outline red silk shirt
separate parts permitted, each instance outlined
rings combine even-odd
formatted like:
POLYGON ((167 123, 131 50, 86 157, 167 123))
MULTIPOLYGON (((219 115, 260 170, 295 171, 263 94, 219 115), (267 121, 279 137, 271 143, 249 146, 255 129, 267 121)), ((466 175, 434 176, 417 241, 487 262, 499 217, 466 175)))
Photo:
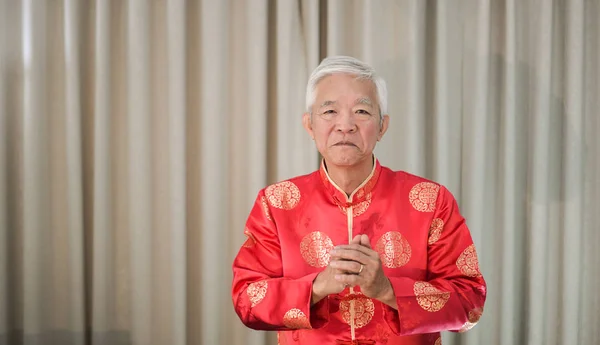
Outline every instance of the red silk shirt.
POLYGON ((475 248, 468 228, 451 193, 441 185, 402 171, 396 172, 381 166, 376 159, 372 173, 349 197, 330 180, 323 163, 318 171, 268 186, 259 192, 246 224, 245 233, 247 239, 240 249, 233 263, 232 297, 235 310, 243 323, 253 329, 278 331, 279 344, 338 344, 441 345, 440 331, 466 331, 475 325, 482 314, 486 295, 486 284, 480 272, 475 248), (329 263, 329 252, 334 246, 347 243, 359 233, 368 235, 372 246, 379 254, 383 269, 391 283, 397 300, 398 310, 362 294, 359 287, 345 289, 340 294, 330 295, 311 307, 312 281, 329 263))

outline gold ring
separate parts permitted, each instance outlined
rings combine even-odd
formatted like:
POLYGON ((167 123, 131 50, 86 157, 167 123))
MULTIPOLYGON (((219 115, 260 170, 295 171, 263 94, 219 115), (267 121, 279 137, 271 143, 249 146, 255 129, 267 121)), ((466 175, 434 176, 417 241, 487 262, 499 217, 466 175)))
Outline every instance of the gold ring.
POLYGON ((363 270, 364 266, 362 263, 360 269, 357 274, 360 274, 363 270))

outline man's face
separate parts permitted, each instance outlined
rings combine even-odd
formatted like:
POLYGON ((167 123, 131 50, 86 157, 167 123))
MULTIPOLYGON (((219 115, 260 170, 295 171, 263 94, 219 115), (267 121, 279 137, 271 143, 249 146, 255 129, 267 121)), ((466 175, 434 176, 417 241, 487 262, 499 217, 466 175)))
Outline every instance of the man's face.
POLYGON ((328 164, 347 167, 353 166, 370 159, 377 142, 381 139, 388 127, 389 118, 386 114, 381 121, 375 84, 368 80, 358 80, 355 76, 346 74, 336 74, 324 78, 316 86, 316 98, 312 108, 312 115, 308 113, 304 114, 303 121, 304 127, 315 141, 317 148, 328 164))

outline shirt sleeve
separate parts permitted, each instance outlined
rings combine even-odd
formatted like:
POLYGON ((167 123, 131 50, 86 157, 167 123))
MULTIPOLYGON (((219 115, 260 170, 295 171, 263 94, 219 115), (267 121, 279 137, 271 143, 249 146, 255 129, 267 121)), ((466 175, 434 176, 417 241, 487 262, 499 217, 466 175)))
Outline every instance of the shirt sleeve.
POLYGON ((240 319, 247 327, 258 330, 314 329, 323 327, 328 321, 329 312, 327 298, 322 300, 311 307, 312 289, 312 284, 318 273, 314 273, 295 279, 283 276, 281 249, 276 225, 273 220, 269 206, 264 194, 264 190, 260 190, 246 223, 246 227, 244 232, 247 237, 246 241, 239 250, 233 262, 232 296, 234 308, 240 319))
POLYGON ((468 330, 476 324, 482 314, 486 296, 486 283, 479 269, 477 254, 469 229, 459 211, 457 203, 449 191, 442 186, 439 191, 430 227, 428 242, 428 266, 427 279, 420 281, 405 277, 389 277, 397 300, 398 310, 385 306, 385 318, 393 332, 399 335, 406 335, 444 331, 463 332, 468 330))

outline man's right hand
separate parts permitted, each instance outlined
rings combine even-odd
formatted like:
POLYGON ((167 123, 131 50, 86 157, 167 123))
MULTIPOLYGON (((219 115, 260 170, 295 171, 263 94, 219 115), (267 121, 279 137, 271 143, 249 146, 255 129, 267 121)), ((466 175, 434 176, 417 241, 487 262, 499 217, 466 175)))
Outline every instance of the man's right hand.
POLYGON ((333 268, 328 265, 323 271, 319 273, 313 282, 312 291, 311 305, 315 304, 327 296, 331 294, 336 294, 341 292, 345 289, 345 285, 339 282, 335 279, 335 275, 342 273, 337 269, 333 268))
MULTIPOLYGON (((311 302, 311 306, 315 304, 324 298, 331 294, 336 294, 342 292, 346 288, 345 284, 341 283, 335 279, 335 276, 341 274, 347 274, 347 272, 332 267, 329 264, 323 271, 319 273, 313 282, 311 302)), ((349 244, 360 244, 360 235, 354 238, 349 244)))

